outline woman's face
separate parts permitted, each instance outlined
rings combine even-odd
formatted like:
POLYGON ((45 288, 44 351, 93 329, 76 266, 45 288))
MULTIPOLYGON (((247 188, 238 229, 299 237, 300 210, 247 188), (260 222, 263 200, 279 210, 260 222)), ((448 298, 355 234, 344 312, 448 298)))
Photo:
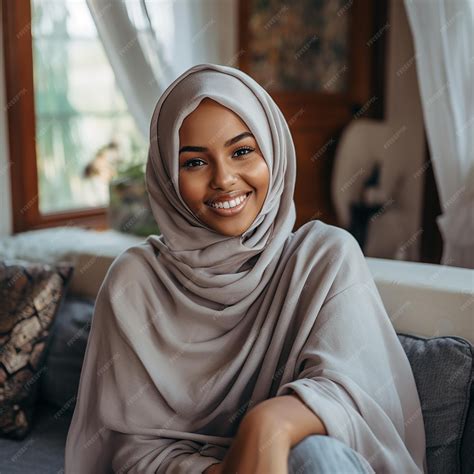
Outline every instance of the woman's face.
POLYGON ((209 98, 204 98, 194 111, 185 118, 179 131, 179 187, 182 198, 188 206, 200 220, 219 233, 230 236, 239 236, 250 227, 262 208, 269 185, 269 170, 255 139, 246 125, 234 112, 209 98))

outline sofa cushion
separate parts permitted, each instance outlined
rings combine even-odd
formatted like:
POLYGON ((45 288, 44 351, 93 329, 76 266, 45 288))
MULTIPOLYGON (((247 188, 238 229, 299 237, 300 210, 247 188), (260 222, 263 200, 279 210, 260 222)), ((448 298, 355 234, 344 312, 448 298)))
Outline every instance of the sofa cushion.
POLYGON ((0 310, 0 379, 0 436, 16 439, 22 439, 29 433, 38 393, 38 381, 44 371, 43 361, 50 340, 51 328, 58 310, 61 304, 74 268, 68 263, 54 265, 35 263, 19 260, 0 260, 0 299, 2 303, 0 310))
MULTIPOLYGON (((466 426, 469 408, 472 403, 471 394, 474 347, 466 339, 455 336, 434 337, 428 338, 402 333, 397 333, 412 368, 421 404, 426 436, 427 467, 430 474, 453 472, 473 472, 474 466, 461 465, 461 446, 463 442, 463 435, 469 431, 466 426)), ((470 461, 464 458, 462 462, 466 463, 470 461)))
POLYGON ((94 299, 84 298, 67 295, 58 312, 52 331, 51 342, 47 354, 45 364, 46 371, 41 380, 41 398, 59 408, 70 402, 74 406, 78 388, 82 365, 93 315, 94 305, 94 299))

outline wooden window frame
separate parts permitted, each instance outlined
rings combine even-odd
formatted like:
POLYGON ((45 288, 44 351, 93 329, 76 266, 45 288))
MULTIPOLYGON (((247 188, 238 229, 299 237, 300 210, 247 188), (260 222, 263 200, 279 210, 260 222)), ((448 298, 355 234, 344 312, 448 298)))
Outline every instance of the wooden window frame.
POLYGON ((82 208, 52 213, 41 214, 39 207, 39 196, 36 147, 36 129, 33 72, 33 61, 31 28, 32 22, 30 0, 2 0, 2 14, 5 68, 6 96, 6 107, 8 126, 9 156, 13 226, 13 233, 36 229, 60 226, 78 226, 102 230, 107 228, 107 207, 82 208))

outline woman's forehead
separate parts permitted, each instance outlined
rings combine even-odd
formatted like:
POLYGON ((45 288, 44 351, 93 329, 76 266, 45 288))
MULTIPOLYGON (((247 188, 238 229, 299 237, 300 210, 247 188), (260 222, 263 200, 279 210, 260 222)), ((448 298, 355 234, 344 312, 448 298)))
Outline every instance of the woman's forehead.
POLYGON ((237 134, 244 132, 251 132, 244 120, 237 114, 228 108, 214 101, 203 104, 203 102, 184 119, 179 129, 179 134, 180 140, 198 139, 210 141, 214 144, 223 143, 237 134))

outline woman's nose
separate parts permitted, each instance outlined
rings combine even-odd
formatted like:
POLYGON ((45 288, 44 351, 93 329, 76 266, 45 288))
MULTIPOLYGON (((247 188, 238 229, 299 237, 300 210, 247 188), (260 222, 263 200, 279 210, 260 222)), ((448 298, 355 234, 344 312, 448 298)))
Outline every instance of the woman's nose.
POLYGON ((236 181, 236 177, 234 168, 231 163, 226 163, 224 159, 218 159, 214 164, 212 172, 211 183, 212 186, 218 188, 226 189, 232 184, 236 181))

